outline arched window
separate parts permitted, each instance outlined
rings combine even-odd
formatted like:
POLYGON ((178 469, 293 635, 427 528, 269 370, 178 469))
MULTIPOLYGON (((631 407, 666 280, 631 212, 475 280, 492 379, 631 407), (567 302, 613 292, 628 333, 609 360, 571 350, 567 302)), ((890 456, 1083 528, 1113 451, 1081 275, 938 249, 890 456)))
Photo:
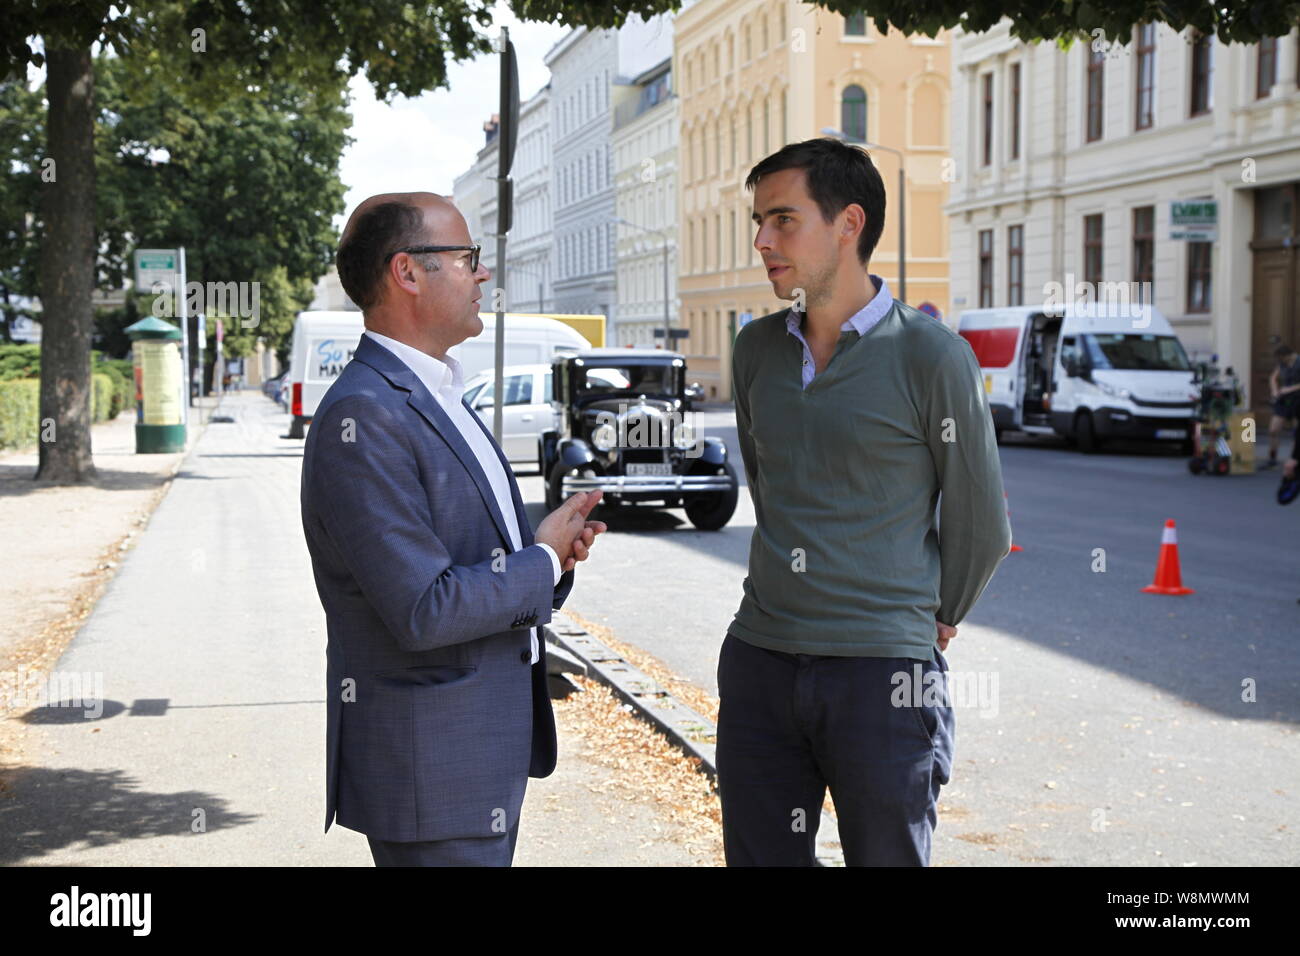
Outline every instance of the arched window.
POLYGON ((865 92, 861 86, 854 84, 845 88, 842 95, 841 114, 841 129, 849 141, 865 143, 867 139, 867 98, 865 92))

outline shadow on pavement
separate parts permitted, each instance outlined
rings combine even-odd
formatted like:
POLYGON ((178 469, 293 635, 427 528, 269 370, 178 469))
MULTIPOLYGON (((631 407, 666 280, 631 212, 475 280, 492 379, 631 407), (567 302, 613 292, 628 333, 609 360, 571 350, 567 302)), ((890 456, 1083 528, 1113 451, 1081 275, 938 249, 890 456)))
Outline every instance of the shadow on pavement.
MULTIPOLYGON (((107 469, 100 467, 90 485, 103 490, 148 490, 162 486, 169 480, 169 476, 153 473, 107 469)), ((0 464, 0 497, 17 497, 48 488, 61 486, 49 482, 35 480, 36 466, 0 464)))
POLYGON ((249 824, 257 819, 256 815, 229 810, 226 800, 202 791, 158 793, 136 791, 134 778, 123 770, 51 769, 21 766, 0 772, 0 865, 39 864, 43 855, 86 842, 93 847, 107 846, 134 839, 190 835, 195 809, 202 809, 206 831, 249 824))

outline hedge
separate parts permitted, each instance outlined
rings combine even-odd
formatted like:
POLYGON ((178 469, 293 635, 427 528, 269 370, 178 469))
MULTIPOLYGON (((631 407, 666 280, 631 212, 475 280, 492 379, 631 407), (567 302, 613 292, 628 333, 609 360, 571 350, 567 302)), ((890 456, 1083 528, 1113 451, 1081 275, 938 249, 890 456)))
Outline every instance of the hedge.
MULTIPOLYGON (((102 391, 103 386, 95 384, 92 377, 92 410, 95 421, 115 418, 124 410, 134 408, 135 394, 133 362, 123 359, 102 359, 99 350, 91 350, 92 376, 105 376, 110 384, 107 392, 102 391)), ((40 379, 40 346, 29 344, 2 344, 0 348, 0 382, 40 379)), ((10 435, 27 434, 26 443, 34 442, 37 436, 34 426, 29 429, 4 433, 10 435)), ((14 421, 23 420, 21 410, 15 410, 9 417, 14 421)), ((0 440, 0 447, 5 447, 10 443, 0 440)))
POLYGON ((0 382, 0 448, 13 447, 24 447, 34 443, 38 436, 39 408, 39 381, 32 378, 0 382))
MULTIPOLYGON (((39 380, 30 378, 0 381, 0 448, 22 448, 34 444, 39 438, 39 380)), ((117 373, 107 374, 98 370, 92 376, 91 409, 93 422, 100 422, 116 416, 120 411, 122 394, 117 373)))
POLYGON ((93 373, 96 377, 101 375, 109 379, 111 383, 111 402, 107 418, 114 419, 125 408, 134 403, 134 389, 133 382, 123 377, 118 368, 105 362, 93 366, 93 373))
POLYGON ((101 372, 95 372, 92 376, 92 391, 91 400, 92 422, 98 422, 108 420, 111 414, 115 417, 113 406, 120 395, 115 379, 109 375, 101 372))
POLYGON ((40 346, 25 344, 0 344, 0 381, 31 378, 40 378, 40 346))

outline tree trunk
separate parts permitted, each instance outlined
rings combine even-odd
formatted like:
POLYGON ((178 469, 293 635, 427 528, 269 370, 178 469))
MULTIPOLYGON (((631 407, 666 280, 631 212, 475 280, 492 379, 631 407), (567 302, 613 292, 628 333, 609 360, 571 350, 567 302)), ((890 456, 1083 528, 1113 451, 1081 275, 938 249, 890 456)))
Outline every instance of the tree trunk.
POLYGON ((40 426, 39 465, 35 478, 59 484, 85 483, 96 475, 91 452, 91 381, 90 358, 93 326, 92 301, 96 258, 93 75, 90 46, 75 50, 52 48, 47 43, 48 157, 54 160, 53 181, 43 182, 45 227, 40 259, 41 341, 40 426))

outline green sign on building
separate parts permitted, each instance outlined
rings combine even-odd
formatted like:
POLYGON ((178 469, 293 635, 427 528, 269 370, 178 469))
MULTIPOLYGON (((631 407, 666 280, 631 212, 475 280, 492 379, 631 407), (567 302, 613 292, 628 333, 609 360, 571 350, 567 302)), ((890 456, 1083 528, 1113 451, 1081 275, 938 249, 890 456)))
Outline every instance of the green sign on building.
POLYGON ((1170 216, 1170 239, 1200 242, 1211 242, 1217 240, 1217 200, 1192 200, 1190 201, 1172 201, 1170 216))

